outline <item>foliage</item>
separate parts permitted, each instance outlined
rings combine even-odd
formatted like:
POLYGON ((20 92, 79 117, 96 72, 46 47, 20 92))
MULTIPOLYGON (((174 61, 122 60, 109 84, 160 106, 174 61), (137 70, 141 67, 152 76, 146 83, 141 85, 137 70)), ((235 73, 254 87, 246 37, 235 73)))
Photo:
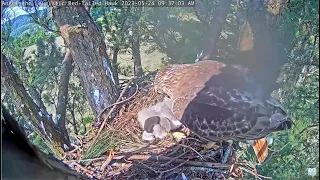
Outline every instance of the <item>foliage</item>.
POLYGON ((74 118, 75 118, 77 128, 79 128, 79 133, 82 134, 86 133, 87 129, 87 125, 92 123, 94 116, 90 114, 92 114, 90 107, 88 110, 88 104, 84 90, 81 84, 80 83, 80 79, 77 75, 76 77, 77 72, 78 71, 74 70, 69 81, 69 88, 68 95, 69 99, 68 102, 67 109, 70 115, 65 119, 70 119, 69 121, 74 118), (74 115, 75 117, 71 117, 74 115), (81 123, 80 125, 78 124, 81 123))
MULTIPOLYGON (((56 35, 49 32, 44 29, 32 20, 31 21, 28 15, 23 15, 22 17, 18 16, 12 20, 8 19, 2 28, 5 32, 1 33, 2 45, 2 51, 12 62, 18 75, 22 81, 24 86, 29 94, 34 100, 35 103, 42 108, 40 101, 41 101, 41 95, 43 90, 54 89, 52 85, 56 80, 57 75, 56 68, 59 67, 62 58, 60 50, 55 46, 55 39, 56 35), (17 36, 13 36, 12 33, 15 29, 14 28, 19 21, 21 26, 25 26, 26 30, 17 36), (21 23, 21 19, 25 19, 27 17, 29 24, 21 23), (33 49, 31 48, 35 47, 34 51, 27 55, 28 50, 33 49), (36 97, 38 93, 33 93, 36 91, 40 93, 40 97, 36 97), (38 29, 33 29, 32 26, 38 27, 38 29)), ((27 117, 27 115, 22 116, 19 112, 14 115, 20 120, 20 123, 26 130, 30 137, 29 137, 32 142, 42 150, 47 153, 51 152, 45 144, 43 139, 41 139, 40 134, 32 135, 32 131, 39 133, 38 127, 34 127, 27 117)), ((14 104, 15 99, 8 98, 3 100, 9 104, 14 104)), ((17 112, 18 107, 14 107, 15 110, 10 112, 17 112)), ((49 97, 54 97, 54 94, 50 94, 49 97)), ((4 19, 10 17, 1 17, 4 19)), ((22 106, 21 104, 16 106, 22 106)))
MULTIPOLYGON (((83 160, 90 159, 94 158, 99 157, 109 150, 113 150, 120 145, 120 137, 125 135, 121 133, 111 129, 106 129, 97 139, 90 147, 91 148, 87 149, 84 155, 83 160)), ((89 164, 90 162, 87 161, 83 163, 85 164, 89 164)))
POLYGON ((35 59, 30 59, 28 65, 30 68, 30 72, 29 70, 30 76, 27 83, 31 85, 32 86, 39 86, 45 84, 52 84, 56 79, 58 72, 54 70, 57 66, 58 68, 61 64, 63 57, 60 51, 56 46, 54 37, 49 37, 46 42, 42 40, 37 41, 37 54, 35 54, 35 59))
POLYGON ((34 132, 32 132, 29 136, 30 141, 36 146, 43 152, 47 154, 53 154, 53 153, 50 149, 43 141, 41 137, 34 132))
POLYGON ((141 19, 142 25, 144 29, 144 38, 156 44, 150 48, 152 53, 152 49, 156 49, 163 53, 167 54, 170 58, 168 60, 169 64, 176 63, 187 63, 194 62, 197 52, 203 40, 202 37, 204 32, 206 32, 206 28, 205 25, 198 21, 195 17, 190 8, 146 8, 141 19))
POLYGON ((133 74, 133 70, 132 66, 128 65, 129 66, 118 66, 119 70, 119 73, 125 76, 129 76, 133 74))
POLYGON ((34 128, 31 122, 26 120, 22 115, 17 109, 12 101, 12 99, 10 96, 6 95, 3 100, 3 103, 6 108, 11 112, 14 117, 17 117, 17 120, 19 124, 23 127, 28 138, 31 142, 33 144, 37 147, 44 152, 48 154, 53 152, 50 149, 44 142, 39 135, 38 135, 34 132, 34 128))
POLYGON ((132 15, 130 11, 130 8, 114 8, 110 9, 109 7, 102 6, 99 6, 91 8, 91 14, 100 30, 106 34, 107 39, 111 44, 112 49, 118 49, 120 50, 129 48, 130 44, 129 45, 129 40, 130 36, 129 29, 131 25, 130 22, 130 16, 132 15))
MULTIPOLYGON (((293 37, 293 41, 290 43, 292 47, 291 51, 288 51, 289 62, 284 69, 282 73, 282 78, 284 85, 279 94, 279 98, 281 99, 284 106, 288 109, 291 116, 295 123, 294 128, 287 134, 278 134, 275 138, 279 139, 273 145, 274 149, 279 149, 289 142, 282 150, 274 155, 270 162, 261 168, 262 174, 269 175, 276 179, 297 179, 310 178, 307 174, 307 168, 311 168, 315 167, 319 171, 319 129, 312 126, 319 126, 319 107, 318 103, 319 97, 319 51, 318 47, 319 39, 319 25, 318 21, 319 7, 319 1, 291 1, 289 5, 280 20, 278 26, 281 31, 279 37, 285 34, 285 38, 293 37)), ((319 179, 319 174, 314 178, 319 179)))
POLYGON ((94 117, 92 116, 86 116, 82 118, 82 120, 85 124, 92 123, 94 119, 94 117))

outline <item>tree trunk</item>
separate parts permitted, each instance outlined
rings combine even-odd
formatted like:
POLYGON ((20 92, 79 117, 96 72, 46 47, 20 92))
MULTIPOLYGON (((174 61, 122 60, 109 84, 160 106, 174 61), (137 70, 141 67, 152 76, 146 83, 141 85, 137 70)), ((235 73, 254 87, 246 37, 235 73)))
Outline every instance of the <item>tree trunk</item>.
POLYGON ((229 11, 231 2, 231 0, 219 0, 217 7, 214 13, 213 18, 211 21, 210 26, 208 33, 205 37, 204 39, 205 39, 204 43, 202 47, 203 52, 201 53, 204 54, 200 58, 201 60, 210 59, 213 53, 217 50, 216 47, 219 38, 222 30, 226 21, 227 15, 229 11))
POLYGON ((266 9, 264 5, 263 0, 252 0, 250 9, 249 7, 249 12, 248 19, 251 26, 254 37, 253 44, 253 51, 256 62, 251 64, 249 68, 251 72, 259 81, 263 83, 266 94, 270 94, 277 85, 276 81, 280 73, 280 70, 287 60, 285 50, 278 44, 282 44, 276 40, 272 34, 271 30, 268 26, 266 15, 266 9))
POLYGON ((72 62, 73 60, 70 51, 67 49, 62 65, 60 73, 60 82, 58 92, 58 99, 56 113, 56 117, 55 121, 63 135, 67 135, 68 133, 66 127, 66 112, 68 101, 68 88, 70 76, 72 72, 73 67, 72 66, 72 62))
POLYGON ((28 89, 29 93, 33 99, 34 99, 36 103, 42 111, 44 113, 47 115, 48 113, 46 108, 44 104, 41 96, 41 92, 40 92, 34 87, 29 87, 28 89))
POLYGON ((143 75, 143 71, 141 62, 140 49, 140 43, 138 39, 137 41, 134 37, 133 39, 132 46, 132 52, 134 68, 134 76, 137 77, 141 77, 143 75))
POLYGON ((56 126, 50 116, 45 116, 41 110, 30 96, 26 91, 24 86, 22 82, 19 78, 13 66, 7 58, 6 56, 1 53, 1 77, 4 81, 4 85, 9 89, 13 96, 13 98, 17 103, 17 108, 20 108, 25 117, 27 117, 32 123, 39 134, 49 147, 58 157, 62 157, 65 149, 71 148, 69 139, 68 134, 62 134, 59 127, 56 126))
POLYGON ((136 8, 138 9, 133 12, 135 12, 132 18, 132 52, 134 68, 134 76, 137 77, 141 77, 143 74, 142 65, 141 65, 140 46, 140 34, 138 22, 140 15, 139 15, 141 12, 141 8, 136 8))
MULTIPOLYGON (((34 87, 30 85, 26 84, 26 88, 27 88, 30 95, 35 102, 39 107, 41 110, 46 116, 49 115, 42 99, 41 92, 41 90, 39 91, 34 87)), ((20 64, 21 70, 24 71, 20 74, 22 74, 22 76, 21 80, 25 82, 28 82, 29 77, 30 79, 30 74, 26 66, 27 62, 20 64)), ((22 54, 24 54, 23 52, 22 54)))
POLYGON ((117 59, 118 59, 119 48, 116 47, 113 52, 112 59, 113 72, 116 84, 119 85, 119 78, 118 67, 118 63, 117 59))
POLYGON ((71 110, 71 113, 70 111, 72 118, 73 121, 72 124, 74 128, 74 132, 77 136, 78 135, 78 131, 77 124, 75 116, 74 110, 75 109, 71 110))
MULTIPOLYGON (((103 39, 96 25, 85 8, 82 6, 53 6, 52 9, 53 18, 55 22, 60 29, 61 35, 70 51, 76 66, 79 68, 83 86, 85 90, 87 98, 93 112, 96 116, 106 107, 114 103, 118 95, 117 89, 115 85, 112 81, 113 77, 112 72, 107 75, 103 65, 107 65, 111 70, 111 65, 109 61, 109 58, 106 52, 106 47, 103 39)), ((59 1, 51 0, 50 2, 54 4, 59 1)), ((68 2, 64 0, 59 3, 68 2)))
POLYGON ((72 105, 69 100, 68 103, 68 108, 72 117, 73 124, 72 122, 72 124, 74 128, 74 132, 77 136, 78 135, 77 120, 76 122, 75 113, 75 99, 76 95, 73 95, 72 105))

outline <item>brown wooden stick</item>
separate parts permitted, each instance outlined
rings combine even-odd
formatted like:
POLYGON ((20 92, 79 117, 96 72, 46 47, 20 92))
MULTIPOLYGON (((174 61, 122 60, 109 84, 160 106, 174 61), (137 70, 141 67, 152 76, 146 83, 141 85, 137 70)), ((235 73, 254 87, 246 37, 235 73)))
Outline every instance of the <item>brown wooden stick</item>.
POLYGON ((188 163, 188 160, 184 160, 183 162, 176 166, 170 169, 163 171, 161 171, 160 175, 155 179, 158 180, 162 179, 163 175, 168 172, 172 171, 184 165, 184 163, 185 165, 187 161, 188 163))
POLYGON ((272 177, 263 176, 258 174, 257 173, 247 169, 243 167, 241 167, 239 168, 249 173, 261 180, 261 178, 268 179, 272 179, 272 177))
POLYGON ((61 159, 63 160, 69 155, 76 151, 81 147, 79 146, 76 147, 76 148, 70 151, 65 153, 64 157, 61 159))
POLYGON ((100 169, 100 171, 104 172, 104 171, 109 163, 111 162, 114 156, 114 152, 112 149, 109 153, 109 155, 107 159, 105 161, 101 166, 100 169))
POLYGON ((186 165, 203 167, 212 168, 228 168, 232 165, 231 164, 223 163, 202 162, 196 161, 191 161, 183 159, 176 159, 169 157, 164 156, 146 155, 132 155, 127 157, 125 156, 116 156, 112 159, 121 160, 125 159, 128 160, 141 160, 160 161, 172 161, 172 163, 183 163, 186 165))
POLYGON ((72 166, 77 166, 85 173, 89 173, 91 176, 93 173, 93 171, 91 171, 85 168, 76 162, 73 162, 69 165, 72 166))
MULTIPOLYGON (((107 122, 108 118, 114 110, 118 102, 118 104, 121 102, 119 102, 123 96, 130 84, 133 82, 134 78, 132 78, 127 84, 125 88, 123 89, 116 102, 116 103, 110 105, 105 108, 101 112, 98 117, 99 120, 101 116, 104 112, 104 111, 110 107, 112 107, 106 116, 106 117, 103 122, 97 134, 92 142, 91 146, 92 145, 96 142, 96 141, 105 125, 107 122)), ((127 100, 130 98, 126 99, 127 100)))
POLYGON ((98 161, 103 160, 107 158, 107 156, 102 156, 98 158, 85 159, 83 160, 73 160, 67 161, 71 163, 74 162, 79 162, 77 163, 92 161, 98 161))
POLYGON ((91 132, 93 128, 91 128, 84 134, 84 138, 85 137, 91 132))
POLYGON ((171 160, 165 163, 160 165, 162 167, 168 166, 170 164, 176 159, 177 159, 187 154, 189 152, 185 152, 179 155, 180 156, 175 157, 171 160))
POLYGON ((116 102, 104 108, 100 113, 97 118, 99 121, 102 115, 108 108, 113 107, 116 105, 117 105, 124 102, 128 100, 129 98, 125 100, 121 101, 120 101, 127 89, 132 82, 133 82, 134 78, 130 79, 128 83, 126 85, 124 89, 123 89, 116 102))

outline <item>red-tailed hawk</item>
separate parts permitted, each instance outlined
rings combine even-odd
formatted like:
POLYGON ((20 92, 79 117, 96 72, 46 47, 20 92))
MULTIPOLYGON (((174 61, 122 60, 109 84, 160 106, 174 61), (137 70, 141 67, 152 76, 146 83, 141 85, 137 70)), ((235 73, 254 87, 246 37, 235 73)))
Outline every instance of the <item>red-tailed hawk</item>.
POLYGON ((228 65, 216 61, 206 60, 194 64, 172 65, 168 66, 159 72, 155 79, 155 88, 157 92, 166 94, 167 98, 163 101, 147 109, 142 110, 138 114, 138 119, 145 130, 143 138, 147 139, 151 139, 159 136, 154 134, 154 131, 162 136, 169 130, 175 129, 180 124, 182 124, 194 133, 203 138, 212 141, 223 141, 234 140, 238 141, 255 140, 260 139, 273 132, 291 128, 292 122, 280 104, 269 95, 265 93, 262 82, 255 81, 249 74, 247 69, 236 65, 228 65), (175 124, 176 126, 171 128, 169 124, 175 124), (161 123, 164 124, 162 129, 161 123))

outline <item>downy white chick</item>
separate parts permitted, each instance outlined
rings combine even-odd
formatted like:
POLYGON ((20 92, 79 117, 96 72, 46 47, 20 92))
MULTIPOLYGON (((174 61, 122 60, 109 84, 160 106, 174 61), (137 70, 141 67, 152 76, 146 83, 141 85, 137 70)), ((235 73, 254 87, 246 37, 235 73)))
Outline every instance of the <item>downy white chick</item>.
POLYGON ((180 127, 181 125, 180 121, 176 118, 172 112, 171 107, 172 101, 169 99, 167 99, 162 102, 160 102, 146 109, 141 110, 138 114, 138 120, 142 129, 144 130, 142 135, 142 139, 148 141, 155 140, 153 139, 157 138, 161 139, 165 137, 170 130, 174 130, 180 127))

